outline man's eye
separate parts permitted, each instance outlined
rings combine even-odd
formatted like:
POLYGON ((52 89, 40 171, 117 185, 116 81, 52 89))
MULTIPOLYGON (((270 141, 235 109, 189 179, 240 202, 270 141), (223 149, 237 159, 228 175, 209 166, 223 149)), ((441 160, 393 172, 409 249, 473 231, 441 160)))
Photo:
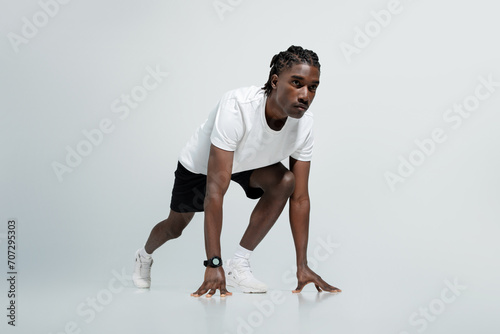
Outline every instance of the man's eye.
POLYGON ((293 80, 292 83, 294 85, 299 86, 300 84, 301 83, 297 80, 293 80))
POLYGON ((316 91, 317 87, 318 86, 310 86, 310 91, 314 91, 312 92, 316 91))

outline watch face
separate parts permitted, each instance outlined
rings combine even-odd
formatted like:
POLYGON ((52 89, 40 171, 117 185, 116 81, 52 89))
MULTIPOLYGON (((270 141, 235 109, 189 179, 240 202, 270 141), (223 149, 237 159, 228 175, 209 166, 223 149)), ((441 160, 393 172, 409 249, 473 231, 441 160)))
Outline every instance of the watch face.
POLYGON ((220 260, 216 258, 213 258, 212 260, 212 264, 216 266, 218 266, 220 264, 220 260))

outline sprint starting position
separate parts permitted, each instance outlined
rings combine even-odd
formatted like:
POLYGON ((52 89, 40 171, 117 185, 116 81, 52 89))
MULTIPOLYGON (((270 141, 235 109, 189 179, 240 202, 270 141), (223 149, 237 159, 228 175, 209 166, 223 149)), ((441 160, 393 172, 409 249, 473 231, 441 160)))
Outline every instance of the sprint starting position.
POLYGON ((236 89, 225 94, 203 124, 198 129, 180 153, 173 187, 169 214, 168 218, 154 226, 144 248, 137 250, 133 278, 134 284, 140 288, 149 288, 151 284, 150 272, 153 262, 152 253, 167 241, 179 237, 196 212, 204 212, 205 247, 207 259, 204 263, 206 269, 202 285, 192 295, 196 297, 206 294, 209 298, 219 290, 221 296, 232 295, 226 288, 226 284, 248 293, 265 293, 268 287, 253 276, 249 262, 250 255, 275 223, 289 199, 289 217, 296 253, 298 286, 293 292, 300 292, 307 283, 314 283, 317 291, 340 292, 341 290, 330 285, 308 267, 306 254, 308 241, 310 202, 308 191, 308 181, 313 148, 313 115, 307 111, 315 96, 320 76, 320 63, 316 53, 298 46, 292 46, 273 57, 268 81, 263 88, 253 87, 236 89), (248 198, 259 199, 251 215, 249 224, 233 257, 222 266, 220 239, 222 226, 223 199, 231 180, 237 182, 244 190, 248 198), (289 158, 289 170, 280 162, 289 158))

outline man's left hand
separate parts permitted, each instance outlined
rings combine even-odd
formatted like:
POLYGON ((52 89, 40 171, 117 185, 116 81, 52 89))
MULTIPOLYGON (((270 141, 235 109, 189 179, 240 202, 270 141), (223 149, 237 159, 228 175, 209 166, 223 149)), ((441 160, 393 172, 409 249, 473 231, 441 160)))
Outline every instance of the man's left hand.
POLYGON ((315 286, 318 292, 325 291, 335 293, 341 292, 341 290, 335 287, 330 285, 326 282, 318 275, 314 272, 306 265, 305 265, 297 269, 297 273, 298 285, 296 289, 291 292, 296 293, 300 293, 304 286, 310 283, 314 283, 315 286))

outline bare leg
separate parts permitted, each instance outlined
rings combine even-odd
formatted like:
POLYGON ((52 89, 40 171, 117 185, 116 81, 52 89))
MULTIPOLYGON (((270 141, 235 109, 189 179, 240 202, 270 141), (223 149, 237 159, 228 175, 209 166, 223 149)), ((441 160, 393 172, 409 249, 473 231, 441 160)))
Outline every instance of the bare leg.
POLYGON ((156 225, 152 230, 148 239, 145 246, 146 253, 152 254, 153 252, 167 241, 173 239, 177 238, 181 235, 183 230, 189 223, 192 219, 195 213, 194 212, 180 213, 170 210, 169 217, 156 225))
POLYGON ((261 241, 269 231, 279 217, 294 189, 295 185, 295 178, 292 172, 280 163, 258 169, 253 172, 250 178, 250 186, 254 187, 258 187, 264 190, 264 194, 259 200, 251 215, 249 224, 241 240, 240 245, 249 250, 253 250, 261 241))

